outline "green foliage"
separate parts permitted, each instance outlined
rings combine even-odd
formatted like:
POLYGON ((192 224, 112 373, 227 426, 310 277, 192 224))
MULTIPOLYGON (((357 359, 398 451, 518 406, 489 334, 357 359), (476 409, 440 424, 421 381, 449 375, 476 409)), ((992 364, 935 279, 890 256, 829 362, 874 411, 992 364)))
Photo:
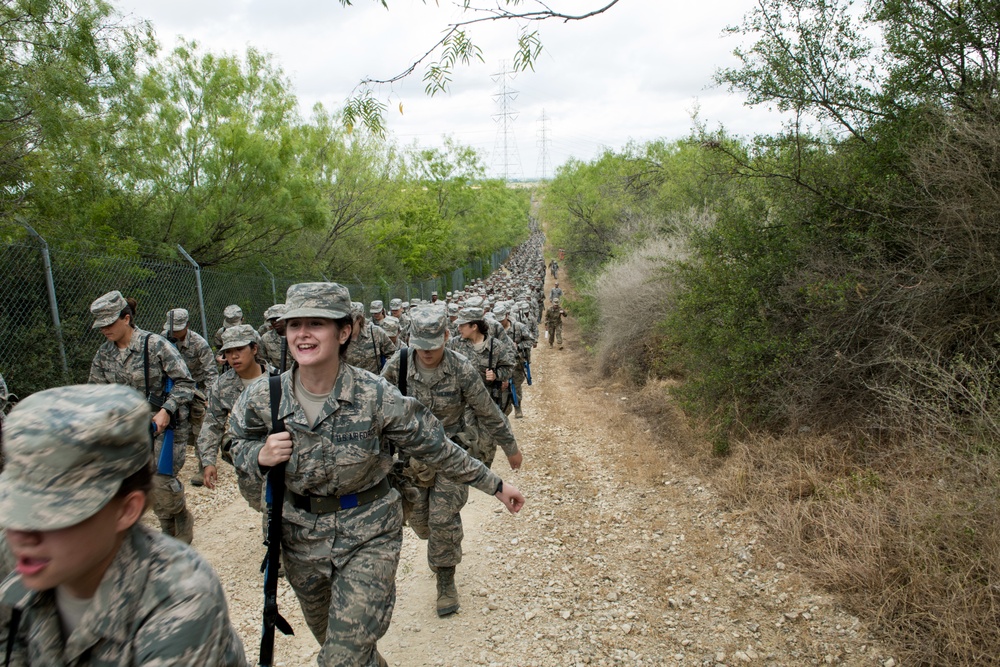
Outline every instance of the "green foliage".
MULTIPOLYGON (((135 101, 131 93, 139 63, 155 48, 148 24, 120 19, 108 3, 79 0, 4 0, 0 5, 0 76, 4 91, 0 98, 0 214, 6 216, 15 211, 28 216, 36 207, 59 212, 62 224, 76 221, 80 199, 100 204, 110 188, 105 172, 108 138, 116 125, 127 121, 135 101)), ((40 231, 49 231, 48 225, 39 224, 40 231)))

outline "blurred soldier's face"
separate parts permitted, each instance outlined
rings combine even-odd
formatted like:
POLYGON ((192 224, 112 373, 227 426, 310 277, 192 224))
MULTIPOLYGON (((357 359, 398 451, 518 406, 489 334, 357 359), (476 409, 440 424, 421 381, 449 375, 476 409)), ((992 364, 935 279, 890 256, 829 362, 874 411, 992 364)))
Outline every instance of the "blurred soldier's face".
POLYGON ((285 336, 286 321, 277 319, 270 320, 273 329, 277 332, 279 336, 285 336))
POLYGON ((145 505, 146 493, 135 491, 122 498, 114 498, 94 515, 76 525, 54 531, 23 531, 6 529, 6 540, 16 560, 15 568, 27 588, 34 591, 42 591, 64 586, 66 591, 78 598, 89 598, 94 595, 108 567, 113 560, 120 546, 124 532, 138 520, 145 505))
POLYGON ((385 318, 385 314, 384 311, 378 313, 372 314, 372 319, 375 323, 379 323, 380 322, 385 318))
POLYGON ((417 357, 422 367, 429 369, 436 368, 442 361, 444 354, 444 347, 431 350, 416 350, 417 357))

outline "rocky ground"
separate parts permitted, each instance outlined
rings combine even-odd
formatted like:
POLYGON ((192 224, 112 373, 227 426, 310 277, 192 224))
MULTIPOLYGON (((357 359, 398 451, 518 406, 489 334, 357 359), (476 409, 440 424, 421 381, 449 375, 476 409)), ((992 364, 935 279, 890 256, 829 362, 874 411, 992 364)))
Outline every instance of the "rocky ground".
MULTIPOLYGON (((426 564, 424 544, 407 528, 398 576, 398 601, 390 630, 378 646, 392 666, 571 667, 581 665, 896 665, 896 661, 858 619, 838 607, 837 602, 757 547, 761 534, 750 521, 722 510, 712 487, 671 454, 671 433, 654 432, 622 406, 631 399, 622 387, 608 386, 590 374, 571 320, 567 325, 565 351, 540 343, 532 363, 534 385, 526 390, 525 419, 511 420, 526 459, 522 470, 512 474, 501 452, 494 469, 524 492, 528 502, 519 516, 511 516, 492 498, 473 490, 465 511, 465 556, 456 576, 463 606, 459 614, 440 620, 434 613, 434 579, 426 564)), ((195 546, 213 562, 227 592, 231 613, 253 662, 259 642, 261 596, 261 520, 239 497, 230 469, 223 469, 223 483, 218 490, 188 489, 197 521, 195 546)), ((313 665, 318 648, 304 624, 293 596, 283 580, 279 605, 298 633, 293 638, 277 637, 278 665, 313 665)))

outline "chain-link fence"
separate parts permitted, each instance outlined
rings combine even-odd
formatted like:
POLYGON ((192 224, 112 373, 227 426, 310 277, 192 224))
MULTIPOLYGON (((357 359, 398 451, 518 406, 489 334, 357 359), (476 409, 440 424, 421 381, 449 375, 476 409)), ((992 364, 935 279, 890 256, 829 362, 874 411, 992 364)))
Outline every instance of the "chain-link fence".
MULTIPOLYGON (((137 300, 136 325, 156 333, 164 329, 166 310, 183 306, 190 312, 191 327, 210 339, 222 324, 222 311, 227 305, 238 304, 244 312, 244 320, 256 326, 262 322, 265 309, 282 300, 289 285, 299 282, 325 279, 321 276, 275 277, 262 263, 259 275, 201 269, 189 261, 173 263, 76 253, 50 248, 42 240, 37 244, 0 244, 0 370, 11 392, 22 397, 48 387, 86 382, 93 355, 104 339, 100 332, 91 328, 90 302, 113 289, 137 300)), ((345 282, 354 300, 367 304, 376 299, 430 299, 432 292, 458 291, 474 279, 486 277, 509 256, 509 248, 444 275, 417 282, 391 284, 385 281, 367 285, 345 282)))

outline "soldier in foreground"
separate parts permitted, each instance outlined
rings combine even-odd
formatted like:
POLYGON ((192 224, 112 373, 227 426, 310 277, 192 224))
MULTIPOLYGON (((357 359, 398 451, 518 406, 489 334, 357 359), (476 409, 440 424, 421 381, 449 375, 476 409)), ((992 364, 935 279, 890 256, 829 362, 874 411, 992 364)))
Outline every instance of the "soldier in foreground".
POLYGON ((163 532, 190 544, 193 538, 193 517, 187 509, 183 485, 177 477, 185 462, 188 422, 188 406, 193 396, 194 382, 178 350, 162 337, 136 327, 134 322, 136 305, 134 300, 127 301, 120 292, 114 291, 101 296, 91 304, 90 311, 95 319, 92 327, 100 330, 107 340, 99 348, 93 359, 88 382, 92 384, 122 384, 137 390, 146 398, 156 429, 154 459, 158 471, 153 480, 152 505, 163 532), (173 431, 174 446, 162 457, 167 431, 173 431), (168 392, 168 380, 174 386, 168 392))
POLYGON ((253 383, 237 400, 231 420, 234 460, 239 471, 262 480, 268 468, 285 464, 284 522, 281 545, 284 568, 310 629, 322 646, 318 663, 327 667, 374 667, 386 664, 376 650, 376 642, 388 629, 395 600, 395 578, 402 541, 402 507, 399 493, 385 479, 393 461, 388 442, 393 442, 399 453, 436 467, 439 473, 495 496, 512 512, 518 512, 525 501, 519 492, 447 439, 439 421, 414 399, 405 398, 385 380, 345 363, 344 355, 351 344, 353 322, 349 290, 335 282, 292 285, 287 292, 286 335, 296 365, 281 376, 277 417, 284 421, 285 432, 272 432, 268 382, 253 383))
POLYGON ((5 446, 9 465, 0 478, 0 511, 6 531, 6 540, 15 560, 15 571, 0 584, 0 608, 10 620, 0 628, 0 646, 6 647, 7 664, 17 667, 30 666, 194 665, 216 667, 242 667, 247 664, 240 639, 231 625, 222 588, 212 568, 193 549, 140 525, 152 484, 148 403, 133 389, 119 385, 92 386, 59 387, 31 395, 11 412, 5 446))
MULTIPOLYGON (((508 424, 488 393, 475 366, 457 352, 444 348, 448 337, 446 306, 442 305, 420 305, 411 311, 410 348, 396 353, 382 371, 383 377, 428 408, 441 422, 449 439, 466 448, 470 456, 478 458, 478 444, 482 433, 484 441, 500 443, 513 470, 520 468, 523 458, 508 424), (401 352, 408 353, 404 365, 401 352), (406 378, 400 377, 405 364, 406 378)), ((468 487, 437 473, 434 468, 412 459, 404 472, 420 492, 408 521, 419 538, 428 540, 427 554, 428 564, 437 577, 436 615, 443 617, 458 611, 460 603, 454 577, 457 565, 461 562, 463 531, 460 512, 468 500, 468 487)))

